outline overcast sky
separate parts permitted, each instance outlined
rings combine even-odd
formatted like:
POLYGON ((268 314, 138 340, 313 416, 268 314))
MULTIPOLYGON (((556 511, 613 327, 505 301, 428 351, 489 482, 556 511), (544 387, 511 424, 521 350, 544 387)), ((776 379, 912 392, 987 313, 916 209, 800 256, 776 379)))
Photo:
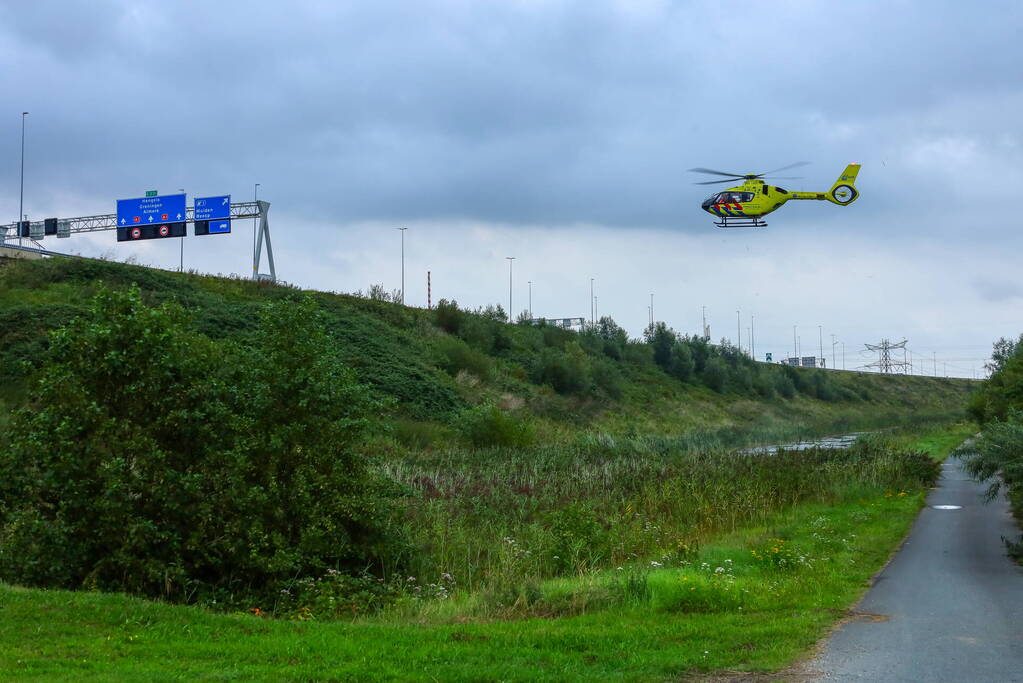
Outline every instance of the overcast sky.
MULTIPOLYGON (((795 327, 802 355, 816 355, 821 336, 826 357, 852 369, 869 362, 863 343, 905 339, 928 373, 974 376, 996 338, 1023 332, 1022 221, 1016 209, 1023 173, 1023 5, 1018 2, 796 2, 518 1, 234 2, 0 1, 0 222, 11 222, 18 214, 22 114, 26 117, 24 212, 34 219, 113 213, 116 199, 140 196, 147 190, 252 199, 255 184, 269 202, 278 277, 300 286, 339 291, 400 286, 400 226, 405 226, 406 301, 426 306, 426 270, 433 274, 433 294, 470 306, 508 302, 508 256, 514 256, 513 311, 532 305, 534 316, 590 316, 590 279, 594 277, 598 308, 638 336, 646 323, 651 292, 656 316, 681 332, 698 333, 704 305, 714 337, 736 340, 736 310, 745 348, 752 314, 756 355, 791 356, 795 327), (827 190, 848 162, 861 162, 860 200, 846 208, 823 202, 793 202, 770 216, 764 230, 720 230, 698 204, 710 192, 688 168, 701 166, 739 173, 758 172, 805 160, 800 180, 777 182, 790 189, 827 190)), ((252 226, 248 221, 227 235, 185 239, 184 266, 210 272, 250 274, 252 226)), ((112 231, 43 242, 48 248, 177 268, 179 240, 118 244, 112 231)))

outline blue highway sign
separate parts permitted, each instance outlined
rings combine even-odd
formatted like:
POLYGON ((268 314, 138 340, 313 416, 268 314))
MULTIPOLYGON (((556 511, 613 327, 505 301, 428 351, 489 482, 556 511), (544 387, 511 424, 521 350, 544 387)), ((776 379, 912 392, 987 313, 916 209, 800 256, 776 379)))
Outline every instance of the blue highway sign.
POLYGON ((229 233, 231 228, 231 220, 211 220, 209 224, 209 234, 222 233, 229 233))
POLYGON ((199 236, 213 234, 223 234, 231 232, 231 219, 218 219, 216 220, 196 220, 194 223, 194 235, 199 236))
POLYGON ((186 222, 186 194, 180 194, 161 196, 117 200, 117 226, 126 228, 131 226, 186 222))
MULTIPOLYGON (((194 199, 194 220, 197 221, 207 220, 212 221, 223 219, 230 219, 230 195, 194 199)), ((211 232, 213 232, 211 224, 211 232)))

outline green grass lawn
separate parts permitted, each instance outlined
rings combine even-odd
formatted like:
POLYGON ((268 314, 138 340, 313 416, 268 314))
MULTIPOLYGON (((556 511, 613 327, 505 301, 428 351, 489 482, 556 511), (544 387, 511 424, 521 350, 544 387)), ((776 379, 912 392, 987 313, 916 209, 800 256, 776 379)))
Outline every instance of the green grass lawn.
MULTIPOLYGON (((0 670, 17 679, 296 679, 453 681, 600 680, 656 681, 720 671, 771 672, 785 668, 805 653, 860 596, 906 534, 927 492, 878 489, 847 490, 841 501, 795 505, 769 517, 765 524, 723 535, 705 545, 689 562, 658 566, 652 561, 541 582, 532 596, 520 596, 502 613, 482 608, 480 595, 456 592, 449 600, 406 599, 384 613, 352 621, 284 621, 248 613, 228 614, 110 594, 36 590, 0 585, 0 670)), ((902 437, 905 442, 940 458, 974 428, 969 424, 902 437)))
POLYGON ((686 567, 612 570, 578 578, 551 581, 535 611, 571 604, 569 595, 606 595, 583 613, 555 618, 473 619, 470 597, 451 605, 425 604, 414 616, 387 614, 354 622, 275 621, 250 614, 226 615, 116 595, 0 587, 0 669, 21 679, 144 678, 403 680, 663 680, 687 673, 724 670, 771 671, 785 667, 807 650, 862 592, 906 532, 922 502, 923 493, 888 495, 836 505, 804 505, 773 517, 769 525, 733 534, 702 550, 699 560, 686 567), (627 572, 646 589, 620 590, 627 572), (781 566, 772 557, 792 551, 793 566, 781 566))

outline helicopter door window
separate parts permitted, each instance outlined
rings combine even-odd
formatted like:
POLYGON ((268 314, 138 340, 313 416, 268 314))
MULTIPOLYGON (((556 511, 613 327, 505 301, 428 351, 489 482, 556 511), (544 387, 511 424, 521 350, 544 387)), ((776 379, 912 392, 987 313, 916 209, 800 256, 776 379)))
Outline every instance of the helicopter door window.
POLYGON ((715 199, 716 203, 741 203, 753 201, 753 193, 745 192, 723 192, 715 199))

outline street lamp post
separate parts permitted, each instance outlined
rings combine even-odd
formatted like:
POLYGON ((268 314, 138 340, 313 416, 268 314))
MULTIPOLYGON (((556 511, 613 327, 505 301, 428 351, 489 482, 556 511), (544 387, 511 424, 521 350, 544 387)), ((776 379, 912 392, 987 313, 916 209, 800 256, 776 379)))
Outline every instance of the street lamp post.
POLYGON ((591 312, 591 324, 595 323, 595 309, 594 286, 594 278, 590 278, 591 312))
POLYGON ((531 300, 531 286, 532 282, 527 280, 528 290, 528 314, 531 320, 532 319, 531 300))
MULTIPOLYGON (((179 273, 183 273, 183 250, 184 236, 179 239, 179 273)), ((184 189, 179 188, 179 192, 183 194, 186 193, 184 189)))
POLYGON ((819 325, 819 355, 823 365, 823 352, 822 331, 822 326, 819 325))
POLYGON ((755 349, 754 332, 754 316, 755 315, 751 314, 751 324, 749 329, 751 358, 754 360, 756 359, 755 349))
POLYGON ((401 304, 405 305, 404 292, 404 276, 405 272, 404 265, 404 233, 407 229, 407 227, 400 227, 396 229, 399 230, 401 234, 401 304))
MULTIPOLYGON (((258 265, 255 260, 257 235, 258 228, 257 225, 257 217, 254 216, 253 221, 253 237, 252 244, 253 266, 253 279, 258 275, 258 265)), ((258 188, 260 187, 260 183, 254 183, 254 202, 258 202, 258 188)), ((258 210, 258 203, 257 205, 257 212, 258 210)))
POLYGON ((741 354, 741 323, 740 312, 741 311, 737 310, 737 347, 741 354))
POLYGON ((835 334, 831 334, 832 340, 832 345, 833 365, 833 369, 837 369, 837 366, 835 354, 835 347, 837 343, 835 338, 836 336, 835 334))
POLYGON ((25 139, 25 123, 26 117, 30 112, 22 112, 21 161, 20 188, 19 209, 17 223, 18 228, 19 246, 22 246, 21 228, 21 224, 24 219, 23 208, 24 180, 24 161, 25 139))
POLYGON ((513 306, 512 301, 512 270, 513 262, 516 257, 505 257, 509 262, 509 299, 508 320, 510 324, 513 320, 512 315, 513 306))

